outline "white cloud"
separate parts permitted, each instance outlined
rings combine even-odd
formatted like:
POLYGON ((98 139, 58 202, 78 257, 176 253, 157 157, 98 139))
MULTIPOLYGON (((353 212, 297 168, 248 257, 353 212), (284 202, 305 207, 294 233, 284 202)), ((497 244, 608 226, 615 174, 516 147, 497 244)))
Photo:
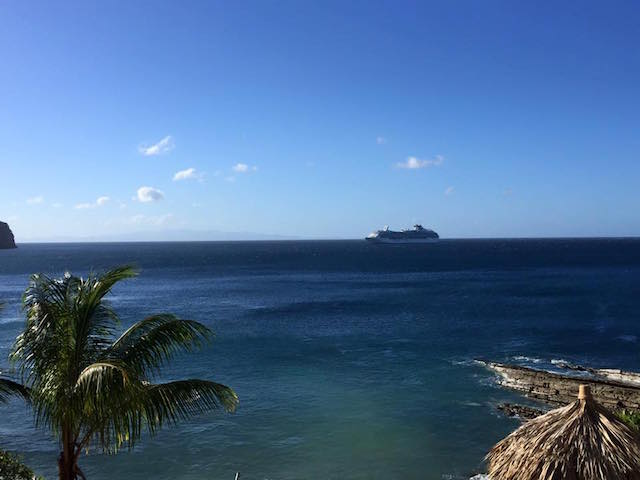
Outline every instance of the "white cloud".
POLYGON ((54 208, 59 208, 63 207, 63 204, 58 202, 54 202, 56 203, 52 203, 51 206, 54 208))
POLYGON ((173 139, 170 135, 165 137, 158 142, 152 145, 143 146, 139 147, 139 151, 142 155, 147 156, 153 156, 162 154, 166 153, 170 151, 175 147, 173 139))
POLYGON ((225 176, 225 181, 230 182, 235 182, 236 178, 233 176, 227 176, 226 178, 225 176))
POLYGON ((382 136, 378 136, 376 139, 376 143, 379 145, 382 145, 387 143, 387 138, 386 138, 382 136))
POLYGON ((195 168, 187 168, 189 169, 182 170, 175 173, 173 177, 173 181, 180 181, 185 180, 196 179, 201 180, 203 176, 201 172, 197 172, 195 168))
POLYGON ((141 186, 137 191, 137 198, 140 202, 145 203, 153 202, 161 200, 164 198, 164 193, 160 190, 147 186, 141 186))
POLYGON ((448 196, 452 195, 454 193, 455 189, 453 186, 450 186, 446 188, 444 193, 448 196))
POLYGON ((106 196, 100 196, 102 197, 98 197, 94 203, 82 203, 75 205, 74 209, 89 209, 103 206, 108 202, 110 201, 110 197, 106 196))
POLYGON ((44 198, 42 195, 38 195, 38 196, 28 198, 26 201, 27 204, 32 205, 41 204, 44 202, 44 198))
POLYGON ((242 163, 238 163, 232 167, 232 170, 237 173, 247 173, 251 171, 257 171, 257 167, 255 166, 249 166, 248 164, 242 163))
POLYGON ((413 156, 408 157, 405 162, 401 162, 396 164, 397 168, 410 169, 419 169, 426 168, 434 166, 440 166, 444 161, 444 157, 440 155, 436 155, 433 159, 419 159, 413 156))

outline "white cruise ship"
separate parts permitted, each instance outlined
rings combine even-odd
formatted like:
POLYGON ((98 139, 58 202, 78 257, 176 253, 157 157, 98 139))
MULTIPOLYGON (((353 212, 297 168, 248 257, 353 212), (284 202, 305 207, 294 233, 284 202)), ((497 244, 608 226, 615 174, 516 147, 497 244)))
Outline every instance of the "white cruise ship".
POLYGON ((383 230, 379 230, 370 234, 366 238, 367 241, 375 243, 433 243, 439 241, 439 235, 434 231, 429 229, 425 229, 422 225, 416 224, 413 229, 405 229, 401 231, 391 231, 387 225, 383 230))

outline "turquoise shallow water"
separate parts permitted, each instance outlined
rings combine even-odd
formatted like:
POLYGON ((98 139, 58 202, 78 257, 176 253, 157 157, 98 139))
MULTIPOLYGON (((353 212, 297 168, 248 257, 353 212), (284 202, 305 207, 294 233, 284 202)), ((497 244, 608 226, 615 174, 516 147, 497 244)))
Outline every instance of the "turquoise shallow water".
MULTIPOLYGON (((495 403, 516 397, 495 387, 490 374, 472 361, 477 357, 549 366, 553 358, 599 366, 639 368, 640 304, 640 240, 595 240, 506 240, 448 241, 426 246, 375 246, 362 241, 294 242, 23 245, 17 250, 0 252, 0 297, 9 303, 0 316, 0 358, 5 358, 13 338, 23 325, 17 302, 31 272, 61 273, 67 268, 79 273, 134 261, 141 269, 140 277, 117 288, 111 300, 126 325, 152 312, 169 311, 208 323, 217 333, 217 340, 207 351, 178 359, 166 373, 166 378, 194 377, 211 378, 234 386, 242 401, 236 415, 213 413, 167 430, 141 443, 133 452, 110 457, 93 453, 81 461, 84 471, 93 479, 124 478, 230 479, 240 470, 243 479, 364 478, 464 479, 483 469, 482 459, 488 448, 518 424, 497 414, 495 403)), ((37 472, 54 479, 57 447, 46 432, 34 430, 28 410, 17 401, 1 409, 0 445, 22 453, 37 472)))

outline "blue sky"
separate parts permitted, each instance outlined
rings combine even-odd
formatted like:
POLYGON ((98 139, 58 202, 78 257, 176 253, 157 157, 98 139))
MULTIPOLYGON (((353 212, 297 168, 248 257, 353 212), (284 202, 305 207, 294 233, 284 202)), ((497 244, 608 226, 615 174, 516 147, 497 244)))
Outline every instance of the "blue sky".
POLYGON ((443 2, 309 2, 245 2, 179 1, 41 2, 4 1, 0 5, 0 174, 0 219, 10 222, 18 240, 114 235, 146 231, 161 239, 168 230, 215 230, 325 238, 360 237, 385 224, 399 228, 420 222, 449 237, 640 235, 640 87, 640 5, 636 2, 443 2))

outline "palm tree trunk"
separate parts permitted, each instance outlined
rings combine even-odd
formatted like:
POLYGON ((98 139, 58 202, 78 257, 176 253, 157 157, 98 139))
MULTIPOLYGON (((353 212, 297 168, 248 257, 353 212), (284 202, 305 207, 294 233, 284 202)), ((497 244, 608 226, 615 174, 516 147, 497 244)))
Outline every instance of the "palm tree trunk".
POLYGON ((64 452, 61 452, 58 462, 59 480, 76 480, 77 476, 76 471, 76 466, 72 456, 68 461, 64 461, 64 452))
POLYGON ((75 480, 76 476, 74 467, 75 465, 74 445, 71 441, 72 436, 69 428, 63 428, 62 437, 63 445, 63 449, 58 460, 59 480, 75 480))
POLYGON ((63 452, 60 452, 60 454, 58 458, 58 464, 59 480, 66 480, 64 473, 65 471, 64 465, 63 452))
POLYGON ((63 450, 60 454, 58 461, 59 480, 75 480, 75 476, 73 464, 73 460, 69 461, 65 460, 65 454, 63 450))

